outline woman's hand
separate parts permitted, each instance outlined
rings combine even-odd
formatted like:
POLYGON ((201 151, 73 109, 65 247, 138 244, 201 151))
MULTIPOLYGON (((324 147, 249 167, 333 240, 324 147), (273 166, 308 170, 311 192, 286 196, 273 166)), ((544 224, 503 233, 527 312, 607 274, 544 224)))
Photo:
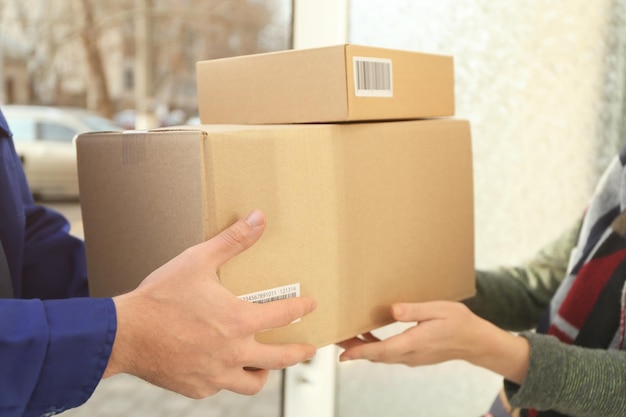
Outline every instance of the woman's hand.
POLYGON ((346 350, 340 355, 340 360, 366 359, 374 362, 404 364, 410 366, 428 365, 456 359, 464 360, 493 371, 516 383, 521 384, 527 372, 529 356, 529 345, 526 339, 516 336, 497 327, 474 314, 463 303, 442 301, 420 303, 401 303, 392 306, 392 316, 400 322, 416 322, 416 325, 401 333, 381 341, 370 333, 338 344, 346 350))

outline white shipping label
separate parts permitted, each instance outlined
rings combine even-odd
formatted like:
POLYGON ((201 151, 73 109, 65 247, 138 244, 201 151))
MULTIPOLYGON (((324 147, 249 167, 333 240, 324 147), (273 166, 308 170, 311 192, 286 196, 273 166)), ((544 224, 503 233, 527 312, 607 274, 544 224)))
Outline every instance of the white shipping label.
POLYGON ((238 298, 247 301, 257 303, 263 303, 297 297, 300 297, 300 284, 298 283, 288 285, 269 289, 238 296, 238 298))
POLYGON ((355 96, 360 97, 393 97, 393 80, 392 63, 391 59, 368 57, 355 57, 353 59, 354 72, 355 96))

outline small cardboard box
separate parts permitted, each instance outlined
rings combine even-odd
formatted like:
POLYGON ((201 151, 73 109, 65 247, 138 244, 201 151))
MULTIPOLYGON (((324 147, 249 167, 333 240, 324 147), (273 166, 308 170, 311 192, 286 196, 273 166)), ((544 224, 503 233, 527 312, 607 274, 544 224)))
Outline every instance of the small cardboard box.
POLYGON ((297 323, 259 334, 261 341, 309 342, 321 347, 391 323, 389 308, 392 302, 442 299, 459 300, 474 294, 473 205, 472 161, 469 123, 463 120, 443 120, 325 125, 197 126, 141 132, 82 134, 77 140, 80 194, 86 245, 90 288, 93 296, 110 296, 134 289, 149 273, 190 246, 210 238, 255 207, 265 211, 267 222, 265 233, 253 247, 225 264, 218 272, 223 285, 238 296, 260 292, 270 294, 296 289, 317 299, 318 309, 297 323))
POLYGON ((247 124, 302 123, 415 119, 454 115, 454 88, 453 57, 355 45, 340 45, 313 49, 293 50, 197 62, 197 79, 200 120, 204 123, 247 124))

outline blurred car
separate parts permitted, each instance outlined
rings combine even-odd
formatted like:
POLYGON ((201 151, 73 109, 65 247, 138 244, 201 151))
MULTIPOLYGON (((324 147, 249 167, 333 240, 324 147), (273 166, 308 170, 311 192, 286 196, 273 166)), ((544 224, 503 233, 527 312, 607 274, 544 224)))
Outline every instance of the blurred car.
POLYGON ((135 129, 136 115, 135 109, 125 109, 113 115, 113 119, 116 124, 122 127, 126 130, 131 130, 135 129))
POLYGON ((13 135, 16 150, 22 162, 32 194, 38 198, 77 198, 79 194, 75 144, 74 139, 77 134, 93 131, 118 131, 123 129, 115 123, 92 112, 79 108, 42 106, 14 105, 5 105, 0 107, 6 118, 13 135))
POLYGON ((171 111, 163 111, 152 114, 139 114, 133 109, 125 109, 113 115, 113 121, 127 130, 141 129, 145 129, 145 117, 148 117, 148 122, 151 127, 168 127, 181 125, 185 124, 186 120, 185 112, 179 109, 175 109, 171 111), (140 123, 138 125, 138 119, 141 119, 140 123))
POLYGON ((160 123, 162 127, 176 126, 185 124, 187 118, 186 117, 185 112, 179 109, 175 109, 165 114, 161 117, 160 123))
POLYGON ((189 125, 200 125, 201 123, 199 116, 194 116, 187 119, 186 124, 189 125))

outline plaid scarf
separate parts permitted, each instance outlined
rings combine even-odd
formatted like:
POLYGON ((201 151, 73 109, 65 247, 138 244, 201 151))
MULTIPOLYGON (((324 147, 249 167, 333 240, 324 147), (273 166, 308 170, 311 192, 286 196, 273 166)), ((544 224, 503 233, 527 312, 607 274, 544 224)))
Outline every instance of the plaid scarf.
MULTIPOLYGON (((626 146, 607 170, 600 181, 587 211, 579 237, 577 247, 573 250, 567 275, 552 300, 549 310, 537 329, 537 333, 547 333, 555 336, 562 342, 590 348, 624 349, 625 309, 626 254, 626 146)), ((562 414, 552 411, 522 410, 521 416, 536 417, 564 417, 562 414)))

